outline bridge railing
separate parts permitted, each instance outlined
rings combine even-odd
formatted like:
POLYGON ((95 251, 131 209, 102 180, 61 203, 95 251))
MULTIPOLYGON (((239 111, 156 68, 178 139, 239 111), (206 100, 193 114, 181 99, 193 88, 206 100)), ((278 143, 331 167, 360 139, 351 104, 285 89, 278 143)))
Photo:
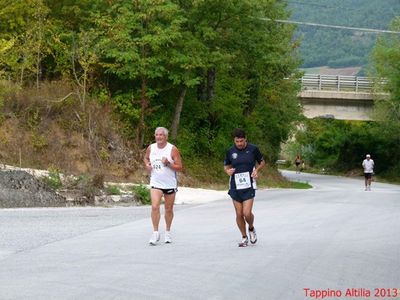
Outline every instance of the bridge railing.
POLYGON ((354 76, 336 75, 305 74, 301 79, 302 90, 332 90, 339 91, 362 92, 371 92, 373 88, 373 82, 367 77, 354 76))

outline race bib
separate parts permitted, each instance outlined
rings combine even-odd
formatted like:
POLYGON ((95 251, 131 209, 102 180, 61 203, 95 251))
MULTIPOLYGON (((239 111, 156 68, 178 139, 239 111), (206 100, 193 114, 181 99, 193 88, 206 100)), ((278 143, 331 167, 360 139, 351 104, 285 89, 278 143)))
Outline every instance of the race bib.
POLYGON ((162 169, 163 165, 161 161, 162 160, 156 160, 152 162, 152 166, 153 170, 156 170, 157 171, 162 169))
POLYGON ((244 173, 239 173, 235 174, 235 177, 236 189, 240 190, 241 189, 246 189, 251 187, 251 183, 250 176, 249 172, 242 172, 244 173))

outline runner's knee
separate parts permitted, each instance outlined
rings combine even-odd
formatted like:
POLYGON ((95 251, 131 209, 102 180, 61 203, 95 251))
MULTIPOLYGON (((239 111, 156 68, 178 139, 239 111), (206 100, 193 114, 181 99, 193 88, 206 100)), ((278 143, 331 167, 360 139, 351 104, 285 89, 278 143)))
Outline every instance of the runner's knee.
POLYGON ((244 216, 243 212, 241 211, 236 211, 236 217, 239 218, 243 218, 244 216))
POLYGON ((173 206, 165 206, 165 213, 173 213, 173 206))
POLYGON ((160 210, 160 206, 158 205, 152 205, 152 212, 159 212, 160 210))
POLYGON ((250 220, 253 216, 254 215, 250 212, 246 212, 245 211, 244 216, 246 220, 250 220))

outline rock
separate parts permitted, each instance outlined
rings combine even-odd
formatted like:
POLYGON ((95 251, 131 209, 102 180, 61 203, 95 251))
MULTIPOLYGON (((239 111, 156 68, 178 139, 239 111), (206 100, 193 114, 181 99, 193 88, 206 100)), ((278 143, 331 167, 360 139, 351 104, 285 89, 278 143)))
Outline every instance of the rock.
POLYGON ((138 206, 139 204, 133 195, 104 195, 100 196, 96 196, 95 199, 95 204, 97 205, 101 205, 122 206, 138 206))
POLYGON ((0 170, 0 208, 10 208, 33 207, 65 207, 67 204, 66 198, 60 195, 47 186, 41 181, 25 171, 17 170, 0 170))

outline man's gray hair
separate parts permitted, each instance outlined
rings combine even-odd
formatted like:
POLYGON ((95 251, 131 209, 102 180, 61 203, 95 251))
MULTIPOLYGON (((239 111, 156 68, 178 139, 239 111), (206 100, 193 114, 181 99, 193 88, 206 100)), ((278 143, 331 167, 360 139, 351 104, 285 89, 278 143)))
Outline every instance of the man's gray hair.
POLYGON ((157 131, 162 130, 165 136, 168 137, 168 133, 169 133, 168 129, 164 127, 158 127, 155 129, 155 133, 156 135, 157 131))

